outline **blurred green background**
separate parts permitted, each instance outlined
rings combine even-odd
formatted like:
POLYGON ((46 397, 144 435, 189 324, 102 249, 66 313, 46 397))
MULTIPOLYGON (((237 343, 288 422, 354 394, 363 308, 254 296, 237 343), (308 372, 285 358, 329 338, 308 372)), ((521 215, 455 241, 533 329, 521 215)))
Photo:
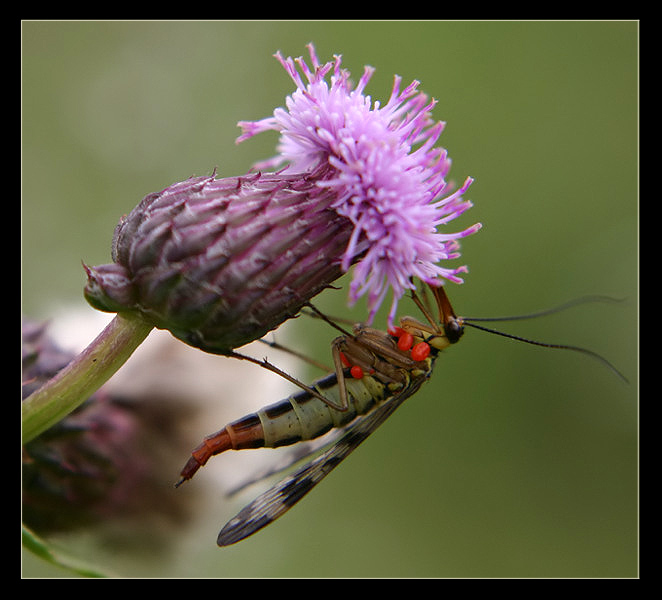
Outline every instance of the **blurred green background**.
MULTIPOLYGON (((382 102, 388 99, 394 74, 421 81, 421 89, 439 100, 434 117, 448 123, 440 141, 453 159, 452 179, 476 178, 468 196, 476 204, 455 228, 482 221, 484 230, 463 242, 463 262, 471 267, 462 286, 449 285, 449 294, 459 315, 480 316, 522 313, 595 292, 627 299, 619 305, 594 304, 507 328, 527 337, 588 347, 608 357, 631 381, 626 386, 598 362, 577 354, 536 348, 470 330, 460 344, 439 359, 432 381, 293 511, 258 535, 227 550, 215 547, 216 532, 236 507, 218 507, 199 536, 185 538, 174 530, 166 554, 158 558, 104 547, 90 534, 61 540, 69 550, 127 577, 632 577, 638 574, 638 28, 637 22, 164 22, 23 22, 22 27, 22 298, 24 315, 45 318, 63 304, 84 307, 82 263, 109 263, 112 233, 117 221, 146 195, 195 174, 238 175, 273 153, 277 136, 265 134, 236 147, 237 121, 267 117, 295 88, 272 54, 300 56, 312 40, 322 61, 339 52, 357 81, 366 63, 378 69, 365 92, 382 102)), ((330 291, 317 302, 328 313, 361 316, 363 306, 347 309, 345 292, 330 291)), ((55 576, 65 573, 26 556, 23 576, 55 576)), ((306 328, 296 323, 310 351, 324 357, 333 334, 306 338, 306 328)))

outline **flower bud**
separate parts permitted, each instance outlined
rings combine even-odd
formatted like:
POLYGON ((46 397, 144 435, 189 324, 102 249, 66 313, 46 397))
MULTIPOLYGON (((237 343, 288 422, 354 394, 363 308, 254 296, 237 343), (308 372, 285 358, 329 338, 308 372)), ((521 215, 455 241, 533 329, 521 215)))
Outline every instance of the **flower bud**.
POLYGON ((329 207, 337 199, 333 190, 318 185, 328 167, 308 174, 254 174, 232 178, 196 177, 173 185, 158 193, 148 195, 116 228, 112 248, 113 264, 86 268, 88 279, 84 294, 93 307, 108 311, 137 311, 154 326, 168 330, 180 340, 209 352, 222 354, 255 340, 297 313, 303 304, 343 274, 341 261, 352 232, 351 221, 329 207))

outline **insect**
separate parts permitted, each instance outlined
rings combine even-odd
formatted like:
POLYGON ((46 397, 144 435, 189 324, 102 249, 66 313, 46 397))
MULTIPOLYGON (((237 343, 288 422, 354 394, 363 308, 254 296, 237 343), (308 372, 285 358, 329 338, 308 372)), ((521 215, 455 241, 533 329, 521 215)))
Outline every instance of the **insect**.
POLYGON ((277 447, 317 438, 334 428, 345 428, 338 440, 321 454, 257 498, 226 524, 218 537, 218 545, 225 546, 237 542, 255 533, 289 510, 387 419, 404 401, 418 391, 430 376, 439 351, 458 341, 463 333, 462 320, 456 317, 443 288, 430 286, 437 304, 438 318, 433 317, 429 309, 415 293, 411 296, 426 317, 427 323, 403 316, 399 326, 387 332, 356 324, 353 332, 338 337, 331 343, 335 372, 313 383, 316 396, 305 390, 238 420, 206 438, 194 451, 182 471, 178 485, 191 478, 210 457, 230 449, 236 450, 261 447, 277 447))
MULTIPOLYGON (((411 317, 401 317, 399 326, 387 332, 356 324, 352 333, 345 332, 331 343, 335 372, 314 382, 312 386, 281 401, 231 423, 219 431, 205 438, 195 450, 183 469, 177 486, 188 480, 213 456, 231 449, 238 450, 262 447, 279 447, 317 438, 335 428, 341 431, 340 437, 320 454, 252 501, 224 526, 216 539, 219 546, 231 545, 259 531, 294 506, 368 437, 408 398, 417 392, 431 375, 438 353, 461 338, 465 325, 539 346, 576 351, 596 358, 626 381, 625 377, 603 357, 587 349, 567 345, 543 343, 489 329, 471 321, 510 320, 535 317, 560 311, 582 302, 614 300, 606 297, 587 297, 535 314, 486 319, 477 319, 456 316, 443 287, 428 286, 436 302, 437 315, 413 292, 412 298, 425 317, 425 323, 411 317)), ((337 326, 318 311, 318 316, 337 326)))

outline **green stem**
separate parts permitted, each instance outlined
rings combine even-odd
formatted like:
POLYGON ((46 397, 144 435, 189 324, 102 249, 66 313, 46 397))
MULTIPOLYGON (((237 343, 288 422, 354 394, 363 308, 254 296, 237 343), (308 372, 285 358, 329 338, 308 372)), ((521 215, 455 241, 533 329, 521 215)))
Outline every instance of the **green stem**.
POLYGON ((78 407, 116 372, 148 335, 152 327, 138 316, 131 314, 117 314, 111 322, 88 347, 50 380, 22 402, 23 443, 27 443, 78 407))

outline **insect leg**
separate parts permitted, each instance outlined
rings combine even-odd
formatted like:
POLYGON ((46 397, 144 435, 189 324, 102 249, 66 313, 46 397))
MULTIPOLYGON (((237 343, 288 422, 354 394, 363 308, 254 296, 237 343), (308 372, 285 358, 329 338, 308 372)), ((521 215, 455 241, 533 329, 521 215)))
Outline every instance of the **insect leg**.
POLYGON ((327 365, 323 364, 304 354, 296 351, 275 341, 267 340, 261 337, 258 341, 274 349, 290 354, 295 357, 316 367, 327 373, 333 370, 327 365))
POLYGON ((332 344, 332 354, 338 385, 338 392, 340 400, 340 406, 332 406, 337 410, 342 411, 346 411, 348 407, 348 403, 347 392, 339 343, 345 338, 336 338, 332 344))
POLYGON ((344 410, 314 389, 308 386, 294 377, 291 376, 274 365, 270 363, 265 359, 260 360, 247 355, 242 354, 232 350, 226 355, 228 356, 242 360, 246 360, 264 368, 274 373, 279 375, 325 403, 332 408, 339 410, 344 410))

